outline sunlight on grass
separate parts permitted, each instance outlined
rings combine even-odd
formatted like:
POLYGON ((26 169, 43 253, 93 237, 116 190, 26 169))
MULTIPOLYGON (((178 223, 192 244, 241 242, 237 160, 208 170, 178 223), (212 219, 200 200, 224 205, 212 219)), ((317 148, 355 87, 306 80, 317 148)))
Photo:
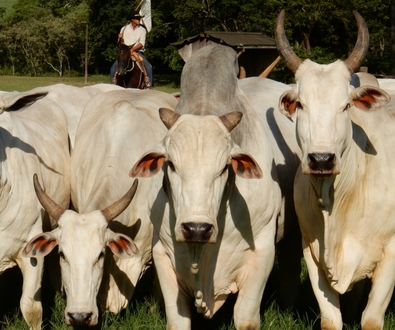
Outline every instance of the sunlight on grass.
MULTIPOLYGON (((109 84, 109 76, 103 75, 95 75, 89 76, 86 85, 84 77, 33 77, 11 76, 4 76, 0 75, 0 91, 18 91, 23 92, 38 87, 47 86, 60 83, 77 87, 81 87, 104 83, 109 84)), ((157 78, 158 82, 153 89, 169 93, 179 92, 179 88, 174 83, 160 77, 157 78)))

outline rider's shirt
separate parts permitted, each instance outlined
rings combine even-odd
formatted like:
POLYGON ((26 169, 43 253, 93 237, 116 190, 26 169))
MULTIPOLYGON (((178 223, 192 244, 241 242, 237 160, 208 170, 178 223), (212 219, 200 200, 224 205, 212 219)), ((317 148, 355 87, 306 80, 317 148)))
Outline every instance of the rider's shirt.
POLYGON ((131 46, 138 43, 142 43, 143 47, 137 51, 141 52, 144 52, 145 48, 144 49, 146 37, 146 29, 140 25, 136 26, 134 30, 131 24, 127 25, 121 29, 120 34, 123 30, 123 35, 124 43, 129 46, 131 46))

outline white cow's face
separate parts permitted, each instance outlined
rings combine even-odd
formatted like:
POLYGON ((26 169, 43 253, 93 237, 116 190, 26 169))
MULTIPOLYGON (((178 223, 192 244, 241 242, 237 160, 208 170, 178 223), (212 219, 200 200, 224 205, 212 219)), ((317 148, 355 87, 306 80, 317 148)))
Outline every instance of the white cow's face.
POLYGON ((353 89, 350 84, 351 75, 362 63, 368 50, 369 40, 369 33, 365 22, 360 14, 354 11, 358 27, 358 38, 355 46, 349 57, 344 62, 339 60, 327 65, 320 65, 309 60, 302 61, 292 49, 285 35, 284 24, 284 9, 278 14, 275 30, 276 45, 287 66, 294 72, 297 83, 295 90, 285 92, 280 98, 279 110, 290 118, 297 117, 297 138, 303 154, 301 165, 303 173, 322 178, 329 177, 340 173, 342 169, 343 157, 346 150, 351 145, 352 133, 352 125, 349 108, 354 106, 364 111, 379 109, 389 101, 388 94, 376 87, 367 85, 353 89))
POLYGON ((228 178, 231 155, 235 147, 231 139, 230 134, 218 118, 213 116, 200 116, 184 115, 178 120, 164 140, 164 146, 167 152, 167 176, 176 219, 175 236, 177 241, 190 241, 215 242, 218 232, 217 217, 225 185, 228 178))
POLYGON ((58 226, 55 230, 38 235, 29 242, 24 250, 24 257, 42 257, 46 255, 58 244, 59 249, 60 263, 62 278, 62 283, 67 296, 67 305, 65 311, 66 324, 74 326, 95 326, 98 321, 98 311, 96 299, 102 279, 106 246, 110 248, 116 256, 123 258, 131 257, 138 253, 138 249, 130 238, 122 234, 117 234, 108 229, 108 223, 100 210, 81 215, 71 210, 66 210, 59 219, 58 226))
POLYGON ((352 138, 352 124, 349 112, 350 106, 356 106, 361 110, 368 111, 379 107, 385 103, 386 96, 384 92, 372 86, 364 86, 354 89, 350 84, 350 72, 341 60, 328 65, 320 65, 309 60, 305 60, 299 67, 295 75, 297 82, 295 90, 285 92, 280 99, 279 110, 289 117, 296 119, 297 135, 298 142, 302 152, 301 168, 303 173, 312 175, 316 177, 327 177, 341 173, 344 152, 350 146, 352 138))
POLYGON ((297 114, 296 122, 298 143, 301 148, 303 157, 301 163, 302 169, 305 174, 324 175, 338 174, 341 169, 341 156, 352 138, 352 129, 348 111, 350 104, 349 93, 350 89, 349 85, 350 73, 341 61, 327 65, 322 65, 306 60, 299 68, 297 72, 297 85, 295 90, 285 93, 280 101, 280 108, 287 112, 291 104, 286 103, 291 101, 297 114))
POLYGON ((85 319, 85 315, 90 315, 90 324, 97 324, 98 312, 96 300, 103 273, 103 267, 106 244, 111 233, 107 228, 107 223, 98 210, 84 216, 75 213, 67 212, 59 219, 59 227, 53 231, 53 235, 58 243, 63 286, 67 296, 67 304, 65 312, 66 324, 73 325, 76 318, 85 319))
POLYGON ((215 243, 217 238, 218 230, 217 218, 226 184, 229 176, 230 166, 237 175, 246 178, 256 178, 261 177, 261 170, 255 161, 250 155, 241 152, 240 148, 234 144, 231 138, 229 129, 225 125, 230 122, 236 122, 231 129, 239 123, 241 117, 237 115, 237 121, 231 116, 226 119, 222 117, 212 116, 178 115, 168 109, 171 124, 166 124, 170 131, 157 149, 146 154, 134 165, 131 171, 132 176, 148 177, 157 173, 166 160, 166 170, 165 189, 175 212, 176 220, 174 231, 176 241, 194 243, 215 243))

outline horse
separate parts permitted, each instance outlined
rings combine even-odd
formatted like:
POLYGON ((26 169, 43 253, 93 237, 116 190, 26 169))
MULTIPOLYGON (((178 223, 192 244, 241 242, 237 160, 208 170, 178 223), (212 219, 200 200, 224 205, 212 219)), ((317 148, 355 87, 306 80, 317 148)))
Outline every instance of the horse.
POLYGON ((145 76, 143 70, 144 64, 130 54, 130 47, 122 43, 118 43, 117 68, 115 74, 115 84, 122 87, 127 88, 134 88, 143 89, 146 87, 145 80, 145 76))

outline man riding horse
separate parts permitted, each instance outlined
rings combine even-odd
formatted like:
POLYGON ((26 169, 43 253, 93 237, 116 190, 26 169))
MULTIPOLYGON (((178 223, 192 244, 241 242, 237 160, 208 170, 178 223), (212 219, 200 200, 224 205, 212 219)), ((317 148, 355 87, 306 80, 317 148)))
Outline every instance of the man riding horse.
MULTIPOLYGON (((130 20, 130 24, 128 24, 123 27, 118 35, 118 40, 122 43, 130 47, 130 55, 136 59, 144 64, 145 86, 147 88, 153 88, 153 79, 152 66, 143 54, 145 49, 146 29, 140 23, 140 19, 145 16, 142 16, 138 11, 134 11, 127 19, 130 20)), ((117 61, 115 61, 110 70, 111 80, 112 83, 115 83, 115 74, 117 70, 117 61)))

